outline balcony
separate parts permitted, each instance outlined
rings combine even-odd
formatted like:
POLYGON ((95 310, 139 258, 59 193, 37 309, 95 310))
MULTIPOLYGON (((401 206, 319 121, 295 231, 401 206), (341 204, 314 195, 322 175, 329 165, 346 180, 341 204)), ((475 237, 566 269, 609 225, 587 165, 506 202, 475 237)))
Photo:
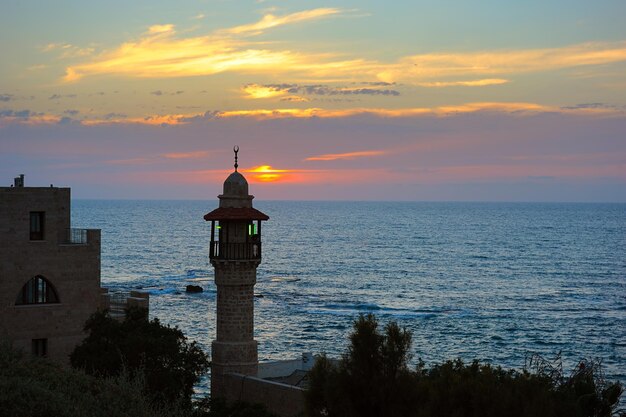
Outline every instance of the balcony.
POLYGON ((88 240, 87 236, 88 229, 70 228, 66 230, 66 235, 62 240, 62 244, 87 244, 88 240))
POLYGON ((210 245, 210 260, 261 260, 261 242, 227 243, 216 241, 212 241, 210 245))

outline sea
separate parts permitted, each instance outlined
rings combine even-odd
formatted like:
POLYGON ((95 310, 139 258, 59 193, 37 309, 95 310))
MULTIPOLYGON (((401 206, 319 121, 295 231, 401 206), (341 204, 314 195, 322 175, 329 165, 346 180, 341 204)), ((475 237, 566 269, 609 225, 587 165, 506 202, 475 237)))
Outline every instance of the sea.
MULTIPOLYGON (((520 371, 530 356, 537 354, 551 360, 560 357, 567 375, 581 359, 600 360, 606 379, 626 381, 626 204, 405 202, 254 201, 256 207, 271 217, 262 227, 263 259, 258 269, 255 290, 255 338, 259 343, 260 362, 296 358, 307 352, 338 357, 345 352, 355 317, 373 312, 382 326, 393 320, 413 332, 412 364, 420 358, 429 366, 449 359, 478 360, 520 371)), ((216 289, 208 256, 210 226, 202 216, 217 207, 217 201, 73 200, 72 213, 73 227, 102 229, 102 284, 112 291, 144 290, 150 292, 150 316, 181 329, 189 340, 197 342, 208 354, 215 335, 216 289), (201 285, 203 293, 185 293, 186 285, 201 285)), ((209 391, 206 378, 197 389, 201 392, 209 391)))

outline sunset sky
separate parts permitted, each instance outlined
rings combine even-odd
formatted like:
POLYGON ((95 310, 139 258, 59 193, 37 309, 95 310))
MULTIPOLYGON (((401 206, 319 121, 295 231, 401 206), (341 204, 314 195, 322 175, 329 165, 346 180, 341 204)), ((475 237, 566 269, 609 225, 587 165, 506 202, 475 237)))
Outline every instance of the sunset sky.
POLYGON ((62 1, 0 0, 0 184, 9 185, 15 175, 26 174, 26 185, 72 186, 74 198, 214 199, 224 178, 232 168, 232 146, 239 145, 240 166, 258 199, 528 201, 626 201, 626 1, 618 0, 578 1, 349 1, 319 2, 292 0, 62 1))

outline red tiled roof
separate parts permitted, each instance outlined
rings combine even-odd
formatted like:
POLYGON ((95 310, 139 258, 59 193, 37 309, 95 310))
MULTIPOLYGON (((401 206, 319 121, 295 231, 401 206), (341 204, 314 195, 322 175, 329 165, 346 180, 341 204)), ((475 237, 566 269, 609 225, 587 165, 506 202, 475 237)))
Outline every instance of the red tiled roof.
POLYGON ((224 220, 269 220, 270 217, 256 209, 252 208, 217 208, 204 216, 205 221, 224 220))

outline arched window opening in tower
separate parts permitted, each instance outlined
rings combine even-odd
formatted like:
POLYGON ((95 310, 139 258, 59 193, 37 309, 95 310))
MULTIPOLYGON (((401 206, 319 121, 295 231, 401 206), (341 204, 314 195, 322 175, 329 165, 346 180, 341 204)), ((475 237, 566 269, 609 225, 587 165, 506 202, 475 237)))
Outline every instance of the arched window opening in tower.
POLYGON ((59 298, 56 291, 50 282, 45 277, 38 275, 28 281, 22 288, 16 300, 16 305, 41 304, 59 303, 59 298))

